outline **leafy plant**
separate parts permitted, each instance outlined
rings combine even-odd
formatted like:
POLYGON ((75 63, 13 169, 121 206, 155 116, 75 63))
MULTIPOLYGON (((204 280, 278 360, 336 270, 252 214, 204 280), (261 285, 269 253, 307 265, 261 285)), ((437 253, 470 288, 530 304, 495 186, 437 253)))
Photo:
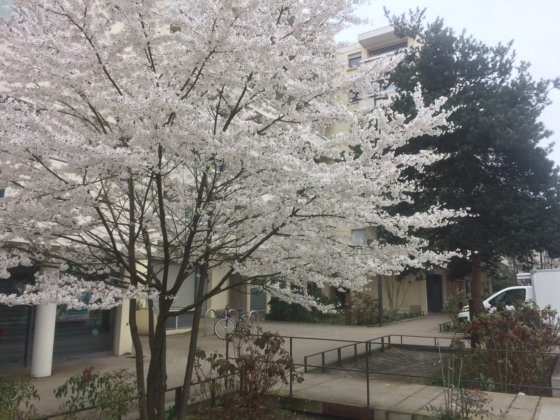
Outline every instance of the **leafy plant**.
MULTIPOLYGON (((352 301, 353 319, 357 325, 375 325, 380 323, 379 316, 379 306, 378 301, 369 290, 365 292, 354 292, 352 301)), ((383 311, 383 322, 390 322, 403 319, 408 319, 417 317, 421 315, 421 311, 398 311, 393 309, 385 308, 383 311)))
POLYGON ((5 377, 0 377, 0 418, 8 420, 24 419, 32 417, 36 411, 33 401, 40 399, 37 390, 28 378, 5 377))
POLYGON ((379 308, 377 299, 374 298, 372 293, 368 290, 361 292, 354 292, 352 298, 352 317, 358 325, 366 325, 377 324, 379 321, 379 308))
POLYGON ((137 397, 137 389, 134 375, 130 372, 123 369, 112 372, 102 373, 95 372, 93 367, 85 369, 81 374, 72 376, 62 385, 54 390, 55 397, 59 399, 68 397, 59 410, 67 412, 65 418, 72 419, 77 418, 78 413, 91 409, 91 418, 99 418, 115 420, 121 419, 128 413, 130 405, 134 403, 137 397))
POLYGON ((198 398, 208 403, 205 407, 205 413, 213 418, 218 418, 223 416, 227 413, 228 418, 243 418, 249 416, 253 417, 265 411, 264 403, 264 397, 268 394, 280 383, 288 384, 290 379, 298 383, 303 381, 302 375, 295 371, 293 361, 289 353, 284 347, 284 339, 276 333, 265 332, 256 336, 245 333, 237 333, 229 340, 233 345, 233 358, 227 359, 222 355, 215 352, 208 354, 201 350, 196 351, 195 375, 199 384, 198 398))
POLYGON ((464 358, 454 353, 449 359, 446 368, 442 360, 440 351, 441 379, 444 389, 444 406, 429 406, 427 407, 430 412, 430 418, 434 420, 466 420, 475 418, 481 419, 490 412, 486 407, 488 401, 487 397, 478 390, 471 390, 464 388, 462 383, 463 365, 464 358))
MULTIPOLYGON (((342 324, 343 320, 342 311, 339 310, 335 313, 326 314, 314 308, 308 309, 297 303, 288 303, 274 297, 269 301, 270 311, 267 315, 267 319, 280 321, 318 323, 337 324, 342 324)), ((331 301, 321 296, 317 296, 316 299, 319 303, 330 304, 338 302, 331 301)))
POLYGON ((468 295, 463 291, 457 288, 448 298, 444 306, 444 310, 450 317, 454 324, 457 324, 458 320, 458 316, 462 309, 468 302, 468 295))
POLYGON ((280 321, 303 322, 317 322, 312 311, 308 310, 301 305, 294 303, 287 303, 273 296, 270 301, 270 312, 267 316, 267 319, 280 321))
POLYGON ((496 390, 495 389, 496 385, 494 380, 491 378, 486 377, 483 373, 479 373, 480 386, 482 390, 491 392, 496 390))
POLYGON ((517 392, 523 390, 525 385, 532 385, 540 378, 546 369, 550 358, 549 352, 556 341, 558 333, 558 325, 555 320, 556 312, 549 307, 540 310, 535 304, 518 304, 513 310, 504 310, 479 316, 466 326, 466 331, 471 334, 477 334, 479 338, 479 345, 468 357, 469 370, 477 370, 475 377, 481 374, 488 381, 491 377, 495 382, 496 389, 507 392, 517 392))

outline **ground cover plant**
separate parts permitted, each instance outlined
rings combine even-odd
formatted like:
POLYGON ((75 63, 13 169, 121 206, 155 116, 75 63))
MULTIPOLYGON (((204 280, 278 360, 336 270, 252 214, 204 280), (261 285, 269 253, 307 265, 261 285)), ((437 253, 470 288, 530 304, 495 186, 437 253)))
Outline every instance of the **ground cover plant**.
POLYGON ((119 420, 126 417, 137 398, 137 391, 133 373, 123 369, 111 372, 99 373, 93 367, 85 369, 81 374, 73 375, 63 384, 54 390, 55 397, 63 402, 58 410, 63 413, 60 418, 68 419, 85 418, 96 419, 119 420))
POLYGON ((18 378, 6 376, 0 376, 0 418, 10 420, 17 420, 31 418, 36 414, 36 410, 34 404, 40 399, 37 390, 29 378, 18 378))

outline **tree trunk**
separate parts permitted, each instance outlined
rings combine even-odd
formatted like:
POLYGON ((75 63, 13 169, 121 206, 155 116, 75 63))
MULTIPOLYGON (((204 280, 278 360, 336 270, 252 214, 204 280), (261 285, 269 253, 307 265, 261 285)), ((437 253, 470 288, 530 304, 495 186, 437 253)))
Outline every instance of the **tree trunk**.
POLYGON ((485 311, 483 304, 483 286, 482 282, 481 259, 480 254, 477 253, 472 256, 471 260, 472 264, 471 281, 471 293, 473 306, 472 309, 472 315, 477 316, 485 311))
POLYGON ((164 420, 165 416, 165 392, 167 385, 166 362, 166 320, 169 312, 168 303, 160 301, 160 312, 157 318, 153 341, 150 346, 151 354, 147 377, 147 409, 150 420, 164 420))
POLYGON ((144 359, 142 343, 141 343, 138 331, 136 316, 136 300, 131 298, 129 308, 129 326, 131 333, 131 337, 135 352, 135 358, 136 380, 138 395, 138 407, 140 415, 140 420, 148 420, 148 416, 146 395, 146 391, 144 381, 144 359))
POLYGON ((352 325, 352 295, 350 291, 349 291, 345 293, 344 311, 345 319, 345 325, 352 325))
MULTIPOLYGON (((479 253, 473 253, 471 260, 472 264, 471 279, 471 306, 470 304, 471 319, 476 316, 483 313, 485 310, 483 303, 483 286, 482 281, 481 258, 479 253)), ((478 335, 472 332, 471 337, 471 345, 473 348, 478 346, 479 341, 478 335)))
MULTIPOLYGON (((202 304, 198 304, 195 308, 188 352, 187 358, 187 362, 183 384, 183 388, 179 407, 177 407, 177 419, 182 420, 186 419, 187 414, 187 408, 190 398, 192 379, 194 368, 196 350, 202 311, 202 304)), ((208 278, 208 271, 206 267, 203 267, 201 271, 200 281, 197 287, 196 302, 201 302, 204 292, 204 287, 208 278)))

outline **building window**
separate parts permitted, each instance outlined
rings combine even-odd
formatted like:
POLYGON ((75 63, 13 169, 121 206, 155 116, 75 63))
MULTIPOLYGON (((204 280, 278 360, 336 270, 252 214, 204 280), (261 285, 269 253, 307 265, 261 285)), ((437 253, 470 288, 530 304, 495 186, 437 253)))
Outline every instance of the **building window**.
POLYGON ((389 55, 404 51, 407 46, 407 40, 391 45, 379 48, 372 49, 368 50, 368 57, 377 57, 389 55))
POLYGON ((361 63, 362 58, 361 53, 356 53, 358 54, 353 54, 348 56, 348 66, 351 68, 358 67, 361 63))
POLYGON ((5 191, 5 189, 1 188, 0 189, 0 198, 4 197, 5 191))

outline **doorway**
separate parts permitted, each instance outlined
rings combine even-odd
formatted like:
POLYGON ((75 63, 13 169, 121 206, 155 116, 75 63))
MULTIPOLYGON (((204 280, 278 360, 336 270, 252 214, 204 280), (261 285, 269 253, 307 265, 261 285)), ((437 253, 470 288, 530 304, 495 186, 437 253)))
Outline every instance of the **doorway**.
POLYGON ((426 283, 427 291, 427 296, 428 312, 433 313, 441 313, 443 309, 443 283, 442 276, 437 274, 428 274, 426 283))

